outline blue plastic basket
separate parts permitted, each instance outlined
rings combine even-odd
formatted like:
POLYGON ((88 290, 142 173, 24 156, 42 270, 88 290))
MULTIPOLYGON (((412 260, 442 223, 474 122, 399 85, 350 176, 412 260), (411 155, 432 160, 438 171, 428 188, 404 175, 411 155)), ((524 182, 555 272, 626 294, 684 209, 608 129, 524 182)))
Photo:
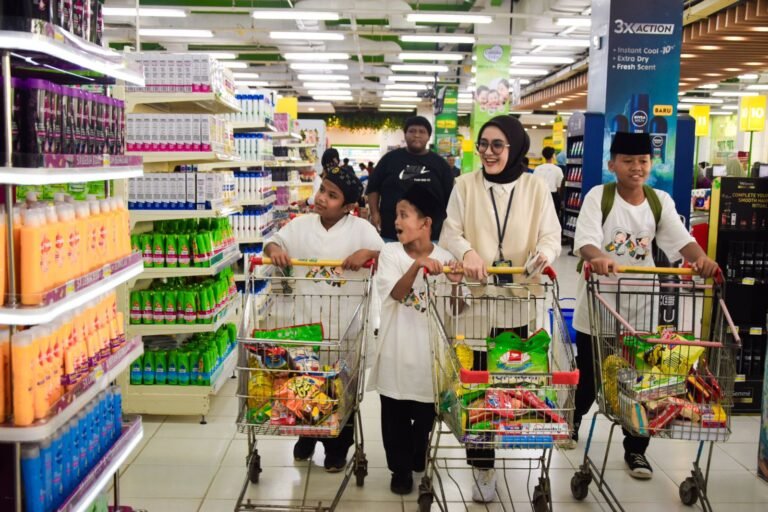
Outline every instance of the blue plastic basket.
MULTIPOLYGON (((567 301, 571 301, 575 302, 576 298, 559 298, 560 307, 565 325, 566 325, 571 343, 575 343, 576 335, 576 331, 573 325, 574 308, 564 307, 563 302, 567 301)), ((550 332, 554 332, 554 317, 552 308, 549 309, 550 332)))

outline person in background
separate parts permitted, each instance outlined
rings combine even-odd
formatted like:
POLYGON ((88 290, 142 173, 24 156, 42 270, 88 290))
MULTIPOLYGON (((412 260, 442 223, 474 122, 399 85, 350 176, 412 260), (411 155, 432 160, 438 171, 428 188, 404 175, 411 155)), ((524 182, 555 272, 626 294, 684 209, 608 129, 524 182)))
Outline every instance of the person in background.
POLYGON ((453 173, 454 177, 457 178, 461 175, 461 170, 460 168, 456 166, 456 157, 452 154, 451 154, 446 157, 446 160, 453 173))
MULTIPOLYGON (((651 267, 655 266, 652 250, 644 251, 641 258, 627 247, 633 240, 644 239, 644 246, 649 248, 654 240, 673 262, 678 259, 677 252, 694 265, 693 270, 705 277, 713 277, 718 269, 718 265, 707 256, 680 220, 673 199, 665 192, 644 186, 652 167, 652 148, 650 135, 644 133, 617 132, 610 147, 609 170, 616 175, 616 183, 593 187, 584 199, 576 225, 574 252, 599 275, 615 274, 619 265, 651 267), (603 212, 603 194, 613 189, 614 199, 607 213, 603 212), (659 205, 661 211, 654 214, 652 202, 659 205)), ((594 365, 599 365, 603 361, 593 361, 593 344, 589 313, 586 279, 582 276, 578 281, 573 325, 576 330, 576 361, 580 374, 575 396, 574 429, 573 441, 578 441, 579 425, 595 399, 594 365)), ((634 435, 624 428, 624 458, 631 476, 638 479, 651 479, 654 472, 645 455, 650 437, 634 435)), ((643 305, 636 304, 621 313, 636 330, 652 330, 654 325, 647 325, 655 315, 643 311, 643 305)))
MULTIPOLYGON (((414 184, 419 183, 429 188, 441 207, 445 208, 454 184, 454 178, 450 168, 444 159, 437 154, 429 151, 428 146, 432 131, 431 123, 421 115, 407 118, 403 127, 406 146, 389 152, 380 159, 368 184, 368 198, 371 222, 380 232, 385 241, 394 241, 397 237, 395 229, 395 209, 398 202, 405 192, 414 184)), ((442 226, 442 219, 432 222, 432 240, 438 240, 442 226)))
MULTIPOLYGON (((462 263, 466 279, 486 284, 489 266, 522 266, 534 258, 537 266, 544 266, 555 261, 561 252, 561 228, 546 183, 525 172, 523 160, 529 149, 530 139, 519 119, 502 114, 482 125, 475 147, 482 160, 482 171, 459 176, 450 198, 439 244, 462 263)), ((527 332, 529 318, 503 307, 507 301, 494 301, 498 309, 477 308, 456 324, 455 331, 466 335, 466 340, 485 340, 488 335, 509 329, 526 339, 531 333, 527 332)), ((467 448, 467 461, 473 468, 472 500, 482 503, 492 502, 496 496, 495 451, 475 446, 467 448)), ((473 346, 473 370, 487 370, 486 344, 473 346)), ((474 286, 471 294, 507 296, 518 288, 474 286)), ((514 282, 522 284, 536 284, 539 277, 515 276, 514 282)))
POLYGON ((353 167, 349 164, 349 158, 344 158, 343 161, 341 168, 354 172, 354 171, 353 167))
POLYGON ((309 207, 314 205, 315 197, 320 188, 325 172, 329 169, 339 167, 340 160, 340 156, 338 152, 335 148, 327 148, 324 152, 321 158, 321 165, 323 169, 320 173, 316 172, 313 178, 313 188, 311 196, 305 200, 305 206, 309 207))
POLYGON ((744 177, 745 173, 742 165, 736 153, 730 155, 726 164, 726 173, 727 177, 744 177))
POLYGON ((542 153, 545 163, 536 167, 533 172, 534 176, 544 181, 549 188, 558 218, 560 218, 561 200, 564 175, 562 169, 554 163, 555 149, 548 146, 543 148, 542 153))
POLYGON ((371 161, 369 161, 367 165, 367 170, 369 177, 373 174, 374 170, 374 163, 371 161))
POLYGON ((707 177, 706 172, 707 167, 710 165, 708 162, 704 161, 698 163, 696 182, 696 188, 711 188, 711 180, 707 177))
POLYGON ((524 168, 524 171, 528 173, 533 173, 533 169, 531 168, 530 167, 530 162, 529 158, 526 156, 522 158, 522 164, 524 168))
MULTIPOLYGON (((350 214, 354 209, 362 192, 362 185, 354 173, 338 167, 330 167, 326 169, 319 191, 316 196, 314 213, 302 215, 287 223, 264 244, 264 255, 272 259, 272 264, 283 269, 291 265, 291 259, 343 260, 344 277, 359 278, 364 276, 358 273, 367 261, 378 258, 379 252, 385 244, 368 222, 350 214)), ((315 279, 299 280, 296 284, 296 299, 294 305, 294 320, 300 323, 323 322, 331 334, 327 336, 337 339, 342 335, 338 332, 348 325, 350 312, 354 310, 353 303, 349 303, 349 297, 356 294, 360 283, 325 280, 317 276, 337 276, 335 268, 321 267, 306 275, 315 279), (340 311, 329 316, 327 312, 333 302, 340 311)), ((347 464, 347 452, 354 442, 354 420, 351 416, 338 437, 320 439, 325 448, 324 468, 329 472, 339 472, 344 470, 347 464)), ((304 461, 312 457, 318 438, 301 436, 294 446, 293 453, 295 461, 304 461)))

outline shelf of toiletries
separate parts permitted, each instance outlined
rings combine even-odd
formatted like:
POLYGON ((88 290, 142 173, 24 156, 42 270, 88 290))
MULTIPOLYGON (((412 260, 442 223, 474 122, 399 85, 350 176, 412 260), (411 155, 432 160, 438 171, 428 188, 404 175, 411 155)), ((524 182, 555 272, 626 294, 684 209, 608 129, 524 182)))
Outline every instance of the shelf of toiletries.
POLYGON ((236 302, 234 298, 228 301, 214 316, 212 323, 170 324, 132 324, 127 327, 129 335, 151 336, 192 334, 199 333, 215 332, 223 325, 232 321, 236 314, 236 302))

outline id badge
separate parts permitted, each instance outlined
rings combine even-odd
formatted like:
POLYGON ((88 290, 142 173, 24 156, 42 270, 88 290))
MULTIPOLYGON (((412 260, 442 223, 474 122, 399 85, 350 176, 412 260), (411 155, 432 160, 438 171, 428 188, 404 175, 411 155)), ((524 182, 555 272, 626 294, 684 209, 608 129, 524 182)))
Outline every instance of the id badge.
MULTIPOLYGON (((513 274, 494 274, 494 284, 499 285, 507 285, 513 283, 513 274)), ((513 266, 512 262, 509 260, 497 260, 493 262, 492 266, 495 267, 509 268, 513 266)))

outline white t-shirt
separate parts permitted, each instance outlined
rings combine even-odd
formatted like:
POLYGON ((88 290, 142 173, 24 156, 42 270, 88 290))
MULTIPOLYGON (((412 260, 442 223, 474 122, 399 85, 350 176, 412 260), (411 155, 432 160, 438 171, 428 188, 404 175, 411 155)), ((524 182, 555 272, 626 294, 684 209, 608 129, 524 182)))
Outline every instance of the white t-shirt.
MULTIPOLYGON (((302 301, 295 301, 290 318, 279 319, 287 325, 322 321, 328 339, 337 339, 342 334, 357 306, 364 289, 360 283, 341 283, 337 278, 361 279, 370 273, 367 269, 356 272, 344 271, 339 267, 303 267, 294 268, 294 277, 309 277, 313 280, 296 280, 293 284, 294 294, 302 297, 302 301)), ((367 221, 349 214, 328 230, 322 225, 319 214, 306 214, 293 219, 269 239, 264 246, 274 243, 283 248, 291 258, 306 260, 343 260, 362 248, 378 252, 384 247, 384 243, 375 228, 367 221)), ((289 309, 282 304, 280 308, 287 317, 289 309)))
MULTIPOLYGON (((401 301, 396 301, 390 294, 393 288, 415 261, 406 252, 402 243, 387 243, 380 254, 377 273, 375 278, 377 291, 381 300, 381 326, 379 330, 378 348, 373 363, 369 381, 369 387, 390 398, 401 400, 410 400, 427 403, 434 402, 432 373, 433 369, 427 315, 427 293, 423 273, 418 273, 411 293, 401 301)), ((454 259, 448 251, 434 245, 430 258, 446 263, 454 259)), ((443 275, 430 277, 430 283, 438 282, 444 291, 447 278, 443 275)))
MULTIPOLYGON (((696 239, 690 235, 678 216, 673 199, 666 192, 655 190, 662 206, 661 217, 657 228, 651 207, 646 199, 639 205, 628 204, 616 191, 614 203, 604 223, 602 221, 601 203, 604 186, 595 187, 586 195, 577 221, 574 245, 574 250, 578 255, 581 248, 587 245, 598 247, 620 265, 629 266, 654 266, 652 243, 655 238, 657 244, 667 255, 670 261, 680 260, 679 250, 696 239)), ((645 306, 654 304, 627 296, 629 304, 620 304, 619 312, 635 329, 652 330, 657 315, 647 312, 645 306), (637 325, 644 321, 647 325, 637 325)), ((586 280, 581 276, 578 284, 574 320, 574 326, 579 332, 590 333, 590 328, 586 280)), ((605 297, 616 298, 612 292, 605 297)))
POLYGON ((555 164, 545 163, 536 167, 533 172, 533 175, 545 181, 550 189, 550 192, 554 193, 558 191, 561 185, 564 176, 561 168, 555 164))

